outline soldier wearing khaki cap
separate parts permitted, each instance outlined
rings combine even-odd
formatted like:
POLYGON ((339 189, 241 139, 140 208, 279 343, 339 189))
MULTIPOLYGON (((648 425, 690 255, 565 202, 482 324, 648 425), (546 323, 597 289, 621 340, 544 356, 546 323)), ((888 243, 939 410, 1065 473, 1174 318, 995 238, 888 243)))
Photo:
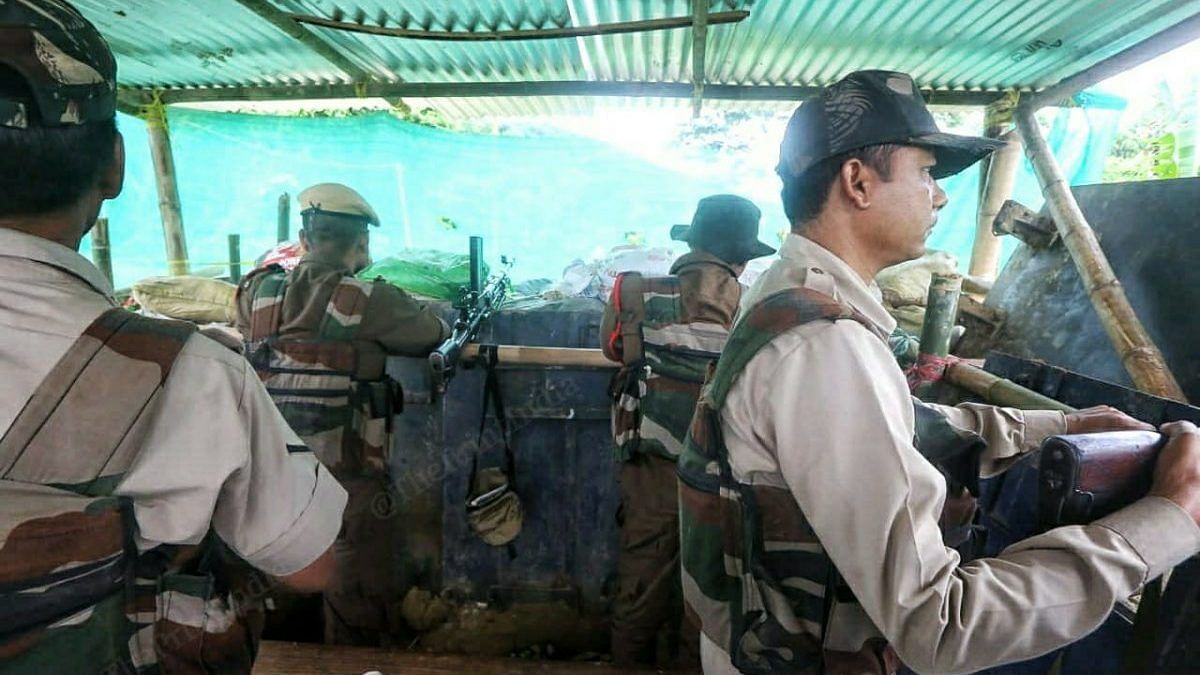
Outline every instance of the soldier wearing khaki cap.
POLYGON ((995 557, 971 559, 970 525, 980 476, 1001 472, 1051 434, 1152 427, 1107 407, 1070 413, 1009 409, 982 405, 936 406, 915 401, 886 341, 896 322, 883 307, 874 277, 885 266, 920 256, 947 198, 936 180, 964 170, 996 148, 996 141, 941 133, 910 75, 887 71, 850 73, 800 105, 789 122, 780 150, 783 206, 792 226, 775 262, 742 297, 739 316, 695 413, 678 466, 684 599, 702 629, 701 653, 705 673, 823 672, 827 675, 895 673, 903 664, 920 673, 971 672, 1037 656, 1087 635, 1108 616, 1116 601, 1200 550, 1200 437, 1188 422, 1170 426, 1152 495, 1086 526, 1058 528, 1011 546, 995 557))
POLYGON ((253 369, 243 358, 184 324, 139 316, 119 308, 108 279, 77 251, 103 203, 121 193, 125 149, 116 125, 116 63, 97 29, 64 0, 9 0, 0 2, 0 318, 0 578, 0 671, 12 675, 178 672, 214 672, 250 675, 258 637, 265 573, 292 588, 316 593, 330 579, 346 493, 283 420, 253 369))
POLYGON ((273 265, 247 276, 238 289, 238 326, 247 342, 247 355, 266 382, 285 418, 350 494, 342 532, 335 547, 339 571, 324 595, 326 641, 340 644, 387 645, 404 626, 398 611, 402 598, 394 548, 399 515, 391 505, 391 487, 386 476, 391 420, 397 406, 398 387, 383 372, 388 354, 425 356, 450 334, 446 323, 403 291, 383 281, 360 281, 353 276, 370 263, 369 228, 381 224, 377 213, 359 193, 344 185, 324 182, 304 190, 298 196, 303 226, 300 238, 306 254, 291 272, 273 265))

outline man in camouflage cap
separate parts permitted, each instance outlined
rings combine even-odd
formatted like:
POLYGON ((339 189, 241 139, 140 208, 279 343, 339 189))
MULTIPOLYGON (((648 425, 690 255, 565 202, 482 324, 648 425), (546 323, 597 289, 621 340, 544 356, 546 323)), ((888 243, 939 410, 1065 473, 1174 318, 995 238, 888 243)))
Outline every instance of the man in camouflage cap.
POLYGON ((115 121, 115 61, 95 27, 62 0, 5 0, 0 3, 0 297, 0 526, 0 567, 3 571, 0 645, 5 673, 157 673, 163 665, 197 672, 219 662, 222 673, 249 673, 256 645, 256 617, 267 587, 253 569, 303 591, 320 591, 332 574, 333 545, 347 495, 285 423, 253 370, 241 357, 182 323, 143 318, 118 308, 109 281, 77 251, 104 201, 119 195, 124 175, 124 146, 115 121))
POLYGON ((674 662, 693 669, 699 662, 699 633, 684 619, 679 572, 679 529, 675 467, 708 364, 716 358, 735 316, 743 288, 738 280, 749 260, 773 254, 774 249, 757 240, 761 212, 754 203, 738 195, 718 194, 700 199, 690 225, 674 225, 671 238, 687 242, 690 250, 673 262, 669 277, 645 278, 629 273, 622 274, 606 307, 601 330, 605 355, 624 364, 614 379, 613 427, 620 468, 618 588, 613 605, 611 648, 615 665, 655 665, 659 632, 665 630, 674 662))
POLYGON ((926 238, 947 198, 935 180, 965 169, 996 147, 993 141, 941 133, 908 74, 864 70, 849 75, 802 104, 790 120, 780 151, 783 205, 793 227, 776 262, 742 298, 741 313, 696 411, 679 466, 684 599, 702 627, 702 657, 705 673, 766 672, 893 673, 904 663, 916 672, 969 672, 1042 654, 1086 635, 1141 584, 1200 550, 1200 438, 1189 423, 1163 429, 1171 435, 1152 496, 1089 526, 1057 529, 1010 547, 996 558, 964 562, 951 537, 969 523, 979 476, 1001 471, 1052 433, 1151 428, 1108 407, 1073 413, 1014 410, 981 405, 935 406, 914 401, 886 341, 896 322, 883 308, 874 278, 881 268, 923 255, 926 238))
POLYGON ((338 574, 324 594, 325 640, 337 644, 387 645, 405 631, 400 610, 403 592, 395 552, 400 515, 395 507, 387 467, 392 417, 399 407, 398 388, 384 373, 387 355, 425 356, 449 335, 449 326, 432 311, 384 280, 362 281, 353 276, 370 264, 369 228, 380 224, 377 214, 361 195, 341 184, 323 182, 298 194, 303 225, 300 236, 306 255, 290 273, 274 265, 249 275, 238 288, 238 326, 247 342, 247 355, 262 375, 285 418, 351 494, 337 546, 338 574))

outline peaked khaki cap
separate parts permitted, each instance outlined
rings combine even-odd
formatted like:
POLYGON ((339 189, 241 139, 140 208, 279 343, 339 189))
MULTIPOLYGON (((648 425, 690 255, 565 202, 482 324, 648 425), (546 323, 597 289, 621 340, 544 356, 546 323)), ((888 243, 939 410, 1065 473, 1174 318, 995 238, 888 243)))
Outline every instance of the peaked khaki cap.
POLYGON ((298 200, 302 213, 311 209, 323 212, 343 214, 365 218, 372 225, 379 226, 380 222, 377 214, 369 204, 359 193, 345 185, 337 183, 321 183, 307 188, 298 195, 298 200))

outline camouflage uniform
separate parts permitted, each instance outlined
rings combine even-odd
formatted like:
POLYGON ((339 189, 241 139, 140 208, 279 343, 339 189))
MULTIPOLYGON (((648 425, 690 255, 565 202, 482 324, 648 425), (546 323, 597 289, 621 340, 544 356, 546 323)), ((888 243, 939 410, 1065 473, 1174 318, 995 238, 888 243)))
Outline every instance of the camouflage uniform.
MULTIPOLYGON (((733 664, 743 672, 888 673, 898 669, 899 659, 869 623, 861 626, 838 625, 861 636, 857 651, 840 651, 821 647, 828 617, 856 617, 862 615, 789 490, 765 484, 743 483, 733 476, 721 430, 720 412, 733 382, 758 351, 782 333, 812 321, 854 320, 886 343, 887 338, 857 311, 815 290, 800 288, 778 292, 753 306, 734 331, 698 407, 678 467, 683 548, 682 558, 689 611, 696 616, 709 638, 729 651, 733 664)), ((959 545, 976 509, 970 488, 978 492, 979 457, 986 445, 977 434, 951 426, 941 413, 913 399, 918 431, 913 443, 946 475, 948 493, 941 522, 945 535, 959 545)))
POLYGON ((0 647, 5 673, 190 673, 205 663, 210 672, 249 674, 262 599, 273 582, 250 569, 281 577, 309 565, 333 544, 346 494, 284 423, 251 368, 241 357, 180 323, 144 319, 115 308, 106 279, 87 261, 62 245, 0 228, 0 291, 7 300, 0 308, 0 379, 6 383, 0 410, 0 585, 5 586, 0 647), (31 583, 39 589, 35 597, 21 592, 31 583))
MULTIPOLYGON (((310 566, 331 547, 346 495, 285 424, 245 360, 184 324, 138 317, 115 307, 109 282, 71 247, 15 229, 0 228, 0 430, 0 671, 17 675, 51 673, 214 673, 248 675, 256 651, 259 608, 271 577, 287 576, 310 566)), ((24 131, 91 125, 96 134, 109 133, 115 114, 116 78, 114 57, 95 28, 64 0, 16 0, 0 3, 0 66, 12 73, 0 89, 0 122, 7 142, 24 143, 24 131)), ((43 212, 5 208, 4 220, 31 232, 81 237, 88 223, 71 222, 72 204, 57 203, 43 212)), ((116 196, 118 165, 109 165, 97 179, 100 198, 116 196)), ((55 169, 52 161, 33 170, 55 169)))
MULTIPOLYGON (((681 662, 695 664, 698 660, 698 635, 694 626, 682 620, 682 601, 679 574, 679 524, 676 500, 675 467, 708 364, 716 359, 725 342, 742 290, 730 264, 706 252, 694 251, 679 258, 671 268, 672 277, 652 278, 623 275, 606 310, 603 334, 611 333, 618 319, 640 332, 643 355, 617 372, 612 384, 614 438, 621 465, 620 480, 622 501, 618 517, 621 528, 618 568, 619 585, 613 608, 612 649, 614 663, 654 663, 658 631, 665 626, 673 640, 679 634, 681 662), (622 291, 637 284, 641 296, 635 304, 640 316, 615 311, 622 291)), ((605 344, 605 352, 618 359, 612 344, 605 344)))
POLYGON ((337 575, 325 592, 325 640, 341 644, 384 644, 404 626, 399 610, 403 595, 394 547, 401 516, 394 507, 387 467, 391 420, 399 393, 383 371, 387 354, 425 355, 449 334, 444 322, 401 290, 382 281, 368 282, 355 279, 341 263, 309 255, 290 273, 274 266, 251 274, 242 282, 238 294, 238 326, 247 342, 247 352, 285 418, 350 494, 343 529, 335 548, 338 565, 337 575))

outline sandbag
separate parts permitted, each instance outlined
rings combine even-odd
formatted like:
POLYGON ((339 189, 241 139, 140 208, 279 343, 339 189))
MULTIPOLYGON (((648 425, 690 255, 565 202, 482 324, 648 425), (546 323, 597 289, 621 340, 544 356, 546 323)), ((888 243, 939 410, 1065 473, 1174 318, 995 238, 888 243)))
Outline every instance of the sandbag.
POLYGON ((886 268, 876 276, 876 281, 882 293, 884 304, 892 308, 908 306, 925 306, 932 274, 958 274, 958 261, 952 254, 942 251, 930 251, 920 258, 886 268))
MULTIPOLYGON (((373 263, 358 275, 360 279, 370 280, 378 277, 411 293, 433 299, 456 300, 462 287, 470 284, 470 259, 468 255, 425 249, 407 249, 394 256, 384 258, 373 263)), ((489 273, 485 263, 484 277, 489 273)))
POLYGON ((234 300, 236 286, 221 280, 191 276, 150 277, 135 283, 131 290, 132 297, 143 309, 170 318, 192 321, 197 323, 234 322, 236 315, 234 300))

